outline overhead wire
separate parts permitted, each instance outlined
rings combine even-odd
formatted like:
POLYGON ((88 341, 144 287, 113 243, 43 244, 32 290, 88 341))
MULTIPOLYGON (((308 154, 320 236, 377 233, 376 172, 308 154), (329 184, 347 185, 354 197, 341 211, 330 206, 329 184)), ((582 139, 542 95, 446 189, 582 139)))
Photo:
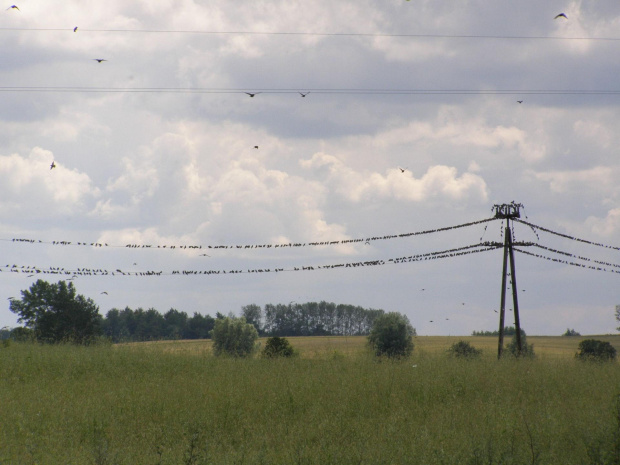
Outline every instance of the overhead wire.
POLYGON ((45 268, 34 266, 5 265, 4 269, 0 267, 0 272, 26 274, 31 277, 41 275, 52 275, 69 276, 73 279, 84 276, 129 276, 144 277, 167 276, 189 276, 200 275, 204 276, 240 274, 275 273, 286 272, 303 271, 326 270, 344 268, 355 268, 381 266, 391 264, 399 264, 451 258, 493 250, 502 247, 502 243, 486 242, 456 248, 417 254, 396 258, 368 260, 337 264, 296 266, 292 268, 254 268, 216 269, 157 271, 153 270, 141 271, 129 271, 118 268, 114 270, 109 270, 102 268, 70 268, 53 267, 45 268))
MULTIPOLYGON (((269 36, 301 36, 324 37, 365 37, 372 38, 376 37, 397 38, 428 39, 480 39, 503 40, 533 40, 572 41, 576 40, 591 41, 620 41, 620 38, 610 37, 586 37, 582 36, 572 37, 550 36, 535 35, 531 36, 523 35, 483 34, 441 34, 419 33, 387 33, 337 32, 286 31, 223 31, 178 29, 174 30, 158 29, 108 29, 86 28, 79 27, 79 34, 87 32, 93 33, 172 34, 219 35, 246 35, 269 36)), ((0 32, 22 31, 27 32, 75 32, 74 27, 62 28, 37 28, 15 27, 1 27, 0 32)))
POLYGON ((566 234, 555 231, 517 218, 514 218, 514 221, 528 226, 531 228, 552 234, 561 237, 575 241, 603 248, 618 250, 620 250, 620 247, 616 246, 607 245, 602 243, 591 241, 566 234))
POLYGON ((235 245, 189 245, 185 244, 175 245, 166 244, 162 245, 132 243, 123 245, 117 245, 93 241, 47 241, 39 239, 21 238, 0 238, 0 241, 27 244, 40 244, 60 246, 73 246, 103 248, 126 248, 152 250, 185 250, 189 249, 201 250, 206 249, 229 250, 247 250, 291 248, 345 245, 360 243, 366 243, 431 234, 464 228, 497 220, 494 216, 484 219, 451 226, 406 233, 377 236, 368 236, 361 238, 324 241, 318 241, 278 243, 249 244, 235 245))
POLYGON ((97 87, 75 86, 0 86, 0 92, 29 92, 52 93, 109 93, 192 94, 290 94, 297 95, 301 92, 313 94, 331 95, 335 94, 342 95, 551 95, 620 96, 620 90, 606 89, 597 89, 593 90, 583 89, 464 89, 391 89, 369 88, 260 88, 247 87, 243 88, 173 87, 97 87))

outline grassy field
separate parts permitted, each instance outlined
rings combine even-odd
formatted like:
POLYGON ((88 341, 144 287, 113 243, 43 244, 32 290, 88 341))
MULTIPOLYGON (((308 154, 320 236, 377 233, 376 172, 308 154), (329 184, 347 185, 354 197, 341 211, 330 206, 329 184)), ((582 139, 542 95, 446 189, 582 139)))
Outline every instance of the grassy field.
MULTIPOLYGON (((580 338, 528 337, 538 356, 533 360, 496 359, 496 338, 418 337, 412 358, 398 362, 379 362, 365 352, 364 337, 289 338, 301 357, 285 360, 215 358, 211 355, 209 341, 184 341, 86 347, 15 344, 0 349, 0 464, 456 464, 572 464, 605 463, 605 454, 611 454, 620 437, 616 404, 620 389, 620 368, 617 363, 584 363, 573 359, 580 338), (461 338, 486 351, 477 362, 449 359, 444 351, 461 338)), ((597 337, 620 347, 620 336, 597 337)))
MULTIPOLYGON (((366 349, 367 338, 363 336, 343 337, 326 337, 293 337, 287 338, 295 348, 299 351, 302 358, 322 358, 336 355, 357 356, 363 354, 366 349)), ((574 357, 580 341, 587 338, 592 338, 610 342, 620 354, 620 335, 603 335, 601 336, 571 337, 543 336, 527 336, 527 344, 533 344, 536 355, 542 358, 569 358, 574 357)), ((497 357, 498 341, 497 337, 477 336, 421 336, 414 338, 415 353, 436 354, 443 354, 454 343, 461 340, 467 341, 474 346, 483 350, 486 356, 497 357)), ((205 355, 211 353, 211 340, 195 340, 193 341, 162 341, 150 343, 158 346, 161 350, 205 355)), ((145 343, 133 343, 126 346, 143 346, 145 343)), ((506 337, 503 343, 507 344, 512 338, 506 337)), ((264 346, 265 338, 260 338, 259 343, 264 346)))

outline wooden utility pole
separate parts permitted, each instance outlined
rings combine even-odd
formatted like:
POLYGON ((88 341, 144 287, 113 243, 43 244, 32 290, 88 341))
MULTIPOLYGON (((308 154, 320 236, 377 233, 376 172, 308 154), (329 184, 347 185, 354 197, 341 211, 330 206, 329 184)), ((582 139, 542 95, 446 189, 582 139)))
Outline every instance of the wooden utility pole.
POLYGON ((506 298, 506 288, 508 272, 507 265, 510 258, 510 267, 511 285, 513 297, 517 349, 518 355, 521 355, 522 348, 518 301, 518 291, 516 281, 516 276, 514 254, 512 246, 512 237, 511 218, 520 218, 520 209, 522 205, 513 202, 509 204, 494 205, 496 218, 506 219, 506 225, 505 229, 503 263, 502 282, 499 324, 498 353, 498 360, 502 356, 504 340, 505 302, 506 298))

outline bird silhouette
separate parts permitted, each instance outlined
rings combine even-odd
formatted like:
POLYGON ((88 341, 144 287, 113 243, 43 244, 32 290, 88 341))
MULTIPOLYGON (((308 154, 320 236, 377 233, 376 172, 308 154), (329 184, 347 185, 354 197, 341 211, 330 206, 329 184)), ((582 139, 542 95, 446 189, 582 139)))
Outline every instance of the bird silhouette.
POLYGON ((50 170, 55 168, 56 166, 54 160, 50 166, 50 170))
POLYGON ((203 256, 210 257, 210 255, 209 255, 205 253, 206 254, 202 254, 199 256, 203 256))
POLYGON ((73 28, 73 32, 77 32, 78 27, 77 26, 73 28))
POLYGON ((8 8, 7 9, 7 10, 14 9, 15 9, 19 11, 21 10, 15 5, 13 5, 8 8))
POLYGON ((257 93, 244 92, 252 98, 256 96, 255 95, 259 94, 257 93))
POLYGON ((399 171, 400 169, 401 173, 404 173, 407 169, 408 168, 403 168, 399 167, 399 171))
POLYGON ((305 97, 311 92, 307 92, 305 93, 299 92, 299 94, 302 96, 300 97, 305 97))
POLYGON ((108 292, 104 291, 100 293, 103 294, 108 295, 108 292))
POLYGON ((567 15, 565 13, 561 13, 557 15, 553 18, 556 19, 557 19, 562 17, 566 19, 567 19, 567 15))
POLYGON ((523 100, 518 100, 517 103, 522 104, 523 102, 523 100))
POLYGON ((92 60, 99 62, 97 63, 101 63, 105 61, 109 61, 106 59, 96 58, 92 60))
POLYGON ((257 149, 260 147, 257 145, 253 147, 255 148, 253 149, 257 149))

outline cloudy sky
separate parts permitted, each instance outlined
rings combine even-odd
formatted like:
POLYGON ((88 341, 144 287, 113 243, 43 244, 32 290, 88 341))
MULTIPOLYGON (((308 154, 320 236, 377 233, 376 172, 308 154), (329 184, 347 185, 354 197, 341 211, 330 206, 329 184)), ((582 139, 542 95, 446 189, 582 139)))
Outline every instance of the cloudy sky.
MULTIPOLYGON (((0 12, 0 120, 0 311, 0 327, 17 325, 7 303, 39 278, 54 282, 72 277, 78 292, 94 299, 103 315, 113 307, 176 309, 192 314, 238 313, 242 305, 326 300, 405 313, 421 335, 461 335, 498 328, 503 250, 499 249, 426 261, 394 263, 394 259, 503 240, 500 220, 445 231, 380 240, 367 239, 432 230, 491 218, 493 204, 522 203, 522 220, 562 234, 613 247, 620 246, 620 87, 620 6, 616 0, 523 2, 401 0, 229 1, 218 0, 134 1, 67 0, 62 4, 25 0, 0 12), (360 262, 386 263, 374 266, 320 268, 360 262), (68 275, 35 273, 62 268, 68 275), (217 274, 186 274, 182 271, 221 271, 217 274), (89 277, 79 273, 78 269, 99 270, 89 277), (340 243, 318 247, 309 243, 325 241, 340 243), (162 272, 156 276, 140 276, 147 271, 162 272), (273 247, 246 248, 259 243, 273 247), (292 243, 302 247, 274 247, 292 243)), ((536 243, 515 256, 521 322, 528 334, 560 334, 570 327, 584 334, 615 333, 614 308, 620 298, 620 251, 570 239, 519 223, 514 225, 514 240, 536 243)))

